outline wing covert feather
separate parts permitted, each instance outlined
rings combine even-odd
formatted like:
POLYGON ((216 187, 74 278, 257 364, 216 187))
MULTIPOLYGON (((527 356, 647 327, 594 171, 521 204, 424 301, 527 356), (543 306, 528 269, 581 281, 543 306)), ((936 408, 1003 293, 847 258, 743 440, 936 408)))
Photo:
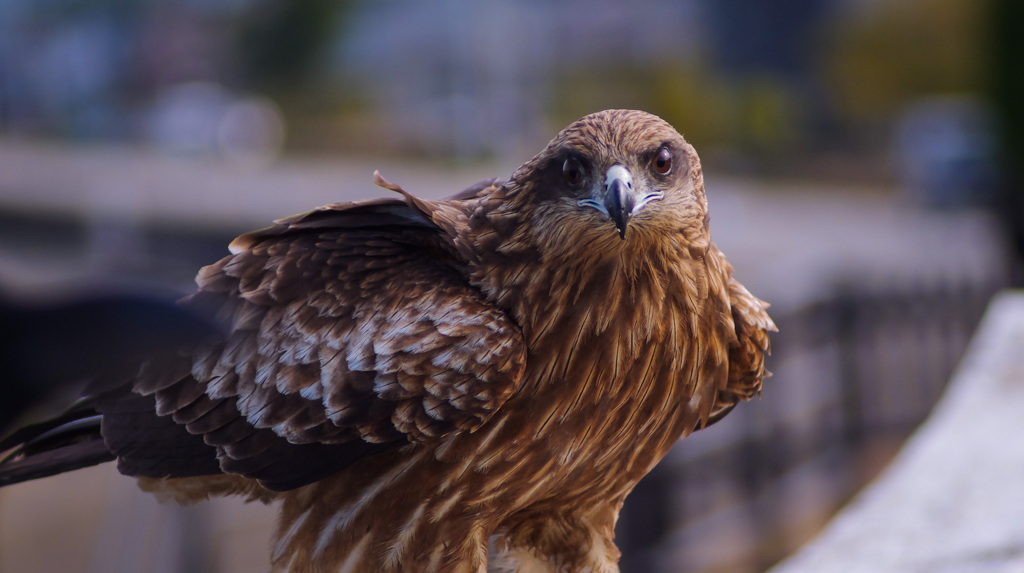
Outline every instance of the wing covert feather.
POLYGON ((433 439, 454 431, 471 431, 485 422, 517 388, 524 370, 525 346, 519 326, 466 281, 444 232, 402 201, 375 201, 329 207, 284 221, 267 230, 246 235, 233 242, 233 254, 201 270, 197 279, 199 290, 182 302, 215 312, 231 326, 227 338, 196 350, 182 375, 170 376, 157 367, 144 368, 133 385, 136 392, 155 395, 157 411, 202 437, 215 450, 222 469, 261 479, 282 471, 269 458, 315 446, 342 449, 355 458, 381 451, 375 445, 396 445, 433 439))
POLYGON ((768 333, 778 330, 767 313, 768 304, 752 295, 742 284, 733 277, 733 269, 722 252, 712 245, 707 254, 707 261, 712 272, 719 273, 722 278, 722 296, 727 299, 730 314, 728 318, 735 336, 728 344, 728 355, 729 369, 725 387, 718 390, 708 425, 722 418, 740 401, 749 400, 760 393, 763 379, 771 375, 764 367, 765 356, 771 352, 768 333))
POLYGON ((201 382, 207 382, 210 396, 236 395, 239 411, 254 428, 270 428, 293 443, 346 441, 355 435, 369 442, 395 441, 401 435, 413 441, 437 437, 455 429, 470 430, 482 424, 515 388, 522 372, 525 349, 519 328, 456 271, 437 229, 394 225, 380 228, 335 229, 330 227, 250 239, 252 246, 205 269, 199 277, 201 305, 216 304, 232 313, 232 333, 226 342, 196 355, 192 375, 201 382))

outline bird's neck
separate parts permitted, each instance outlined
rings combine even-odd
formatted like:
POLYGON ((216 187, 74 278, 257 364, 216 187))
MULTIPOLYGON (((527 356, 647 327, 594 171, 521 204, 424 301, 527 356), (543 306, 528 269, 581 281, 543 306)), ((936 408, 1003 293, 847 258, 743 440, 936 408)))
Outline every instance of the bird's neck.
POLYGON ((607 320, 631 318, 644 337, 652 328, 647 319, 660 322, 668 310, 694 311, 707 295, 707 272, 702 249, 675 249, 669 242, 644 244, 615 239, 610 249, 599 246, 582 247, 567 257, 531 248, 504 254, 489 267, 482 288, 522 326, 528 342, 536 342, 550 332, 550 322, 568 319, 571 314, 590 314, 584 329, 596 332, 607 330, 607 320))
MULTIPOLYGON (((530 352, 536 356, 548 354, 566 371, 574 369, 576 360, 593 361, 603 352, 619 353, 615 360, 625 363, 637 360, 645 347, 659 344, 668 337, 692 337, 694 316, 700 313, 708 294, 707 268, 704 262, 702 249, 675 248, 672 241, 641 241, 635 236, 623 241, 616 236, 610 244, 576 249, 574 255, 566 257, 527 244, 519 251, 507 251, 489 263, 485 272, 479 273, 479 287, 521 326, 530 352)), ((537 379, 537 383, 555 382, 562 375, 554 371, 537 379)))

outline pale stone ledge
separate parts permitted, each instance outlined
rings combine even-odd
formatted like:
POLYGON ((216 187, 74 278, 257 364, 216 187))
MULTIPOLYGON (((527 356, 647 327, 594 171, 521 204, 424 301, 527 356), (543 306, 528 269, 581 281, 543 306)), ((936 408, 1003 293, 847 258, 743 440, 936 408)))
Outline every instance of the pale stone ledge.
POLYGON ((925 424, 918 429, 889 468, 848 506, 840 512, 818 538, 771 570, 771 573, 1015 573, 1024 572, 1024 290, 1000 293, 992 303, 947 391, 925 424))

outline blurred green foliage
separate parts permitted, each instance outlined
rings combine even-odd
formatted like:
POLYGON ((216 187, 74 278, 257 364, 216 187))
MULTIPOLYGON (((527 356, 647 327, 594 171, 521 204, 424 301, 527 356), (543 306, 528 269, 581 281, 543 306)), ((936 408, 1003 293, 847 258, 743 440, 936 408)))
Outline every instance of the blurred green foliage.
POLYGON ((991 0, 992 8, 988 22, 989 40, 986 47, 991 51, 992 71, 989 88, 997 116, 998 136, 1000 148, 999 162, 1001 181, 999 212, 1007 229, 1017 255, 1018 265, 1016 270, 1015 283, 1019 286, 1024 283, 1024 3, 1019 0, 991 0))
POLYGON ((248 82, 255 88, 278 92, 296 88, 301 83, 315 79, 315 72, 324 50, 332 41, 352 3, 345 0, 303 0, 299 2, 264 2, 243 16, 239 24, 238 49, 242 67, 248 82))
POLYGON ((871 10, 848 20, 837 20, 822 30, 822 43, 825 47, 821 61, 821 75, 825 79, 838 114, 848 123, 882 121, 914 99, 929 95, 956 93, 980 93, 984 88, 987 74, 985 52, 984 24, 989 2, 973 0, 902 0, 897 2, 880 2, 871 10))
MULTIPOLYGON (((522 117, 542 117, 546 126, 555 129, 589 112, 612 107, 642 108, 665 117, 701 149, 726 149, 768 165, 781 157, 798 158, 826 147, 881 151, 877 145, 848 145, 850 141, 886 142, 899 111, 919 98, 942 94, 985 93, 990 75, 989 34, 985 18, 995 2, 1020 5, 1024 0, 910 0, 832 3, 830 9, 815 13, 809 27, 818 31, 805 59, 787 69, 725 69, 709 30, 676 54, 659 44, 596 56, 566 49, 571 58, 510 43, 496 66, 494 54, 445 37, 459 26, 477 26, 469 15, 504 13, 483 7, 460 19, 459 6, 419 13, 417 21, 403 23, 402 1, 380 7, 356 0, 257 1, 172 4, 163 0, 54 0, 32 4, 20 32, 21 49, 47 65, 60 59, 46 50, 48 40, 53 54, 76 38, 67 32, 77 21, 99 16, 109 21, 109 37, 100 35, 125 62, 114 65, 110 84, 101 95, 113 103, 93 115, 129 125, 107 131, 132 134, 132 118, 147 110, 154 96, 174 82, 217 82, 233 94, 262 94, 274 100, 286 118, 288 149, 301 151, 422 153, 444 158, 455 146, 450 144, 463 124, 481 125, 477 138, 490 138, 488 131, 522 128, 517 140, 531 138, 540 131, 522 117), (362 36, 362 56, 346 52, 347 40, 362 36), (508 110, 514 120, 489 126, 485 120, 508 110), (370 67, 355 60, 368 53, 377 55, 370 67), (403 132, 420 120, 420 133, 403 132), (475 98, 486 103, 467 107, 466 100, 475 98), (121 107, 132 108, 132 114, 119 114, 121 107)), ((28 117, 19 124, 45 133, 71 112, 52 119, 29 92, 39 83, 39 66, 34 59, 20 75, 9 73, 9 93, 25 101, 5 108, 28 117)), ((539 44, 573 41, 559 20, 558 10, 545 8, 535 19, 549 24, 536 34, 552 34, 539 44)), ((698 11, 686 14, 686 25, 711 30, 698 11)), ((772 30, 764 35, 785 45, 787 30, 772 30)), ((736 18, 750 17, 743 2, 736 2, 736 18)), ((76 111, 82 98, 69 98, 68 109, 76 111)), ((57 80, 72 75, 55 66, 57 80)), ((536 4, 504 11, 539 9, 536 4)), ((98 51, 94 61, 110 56, 98 51)))
POLYGON ((986 22, 991 0, 903 0, 873 3, 821 20, 810 60, 815 64, 804 79, 761 71, 725 75, 711 64, 708 55, 638 65, 571 70, 561 75, 554 93, 554 123, 564 123, 582 114, 607 107, 637 106, 659 114, 678 127, 700 149, 728 148, 766 166, 776 159, 796 160, 825 148, 874 154, 883 153, 891 135, 892 123, 907 106, 922 98, 939 95, 984 93, 989 75, 986 22))
POLYGON ((674 62, 666 61, 643 67, 632 66, 609 69, 574 70, 561 76, 554 92, 553 119, 554 123, 567 123, 590 111, 618 107, 633 107, 651 111, 680 128, 687 140, 700 148, 735 146, 755 152, 790 149, 798 138, 797 97, 782 79, 765 74, 746 78, 724 78, 698 62, 674 62))

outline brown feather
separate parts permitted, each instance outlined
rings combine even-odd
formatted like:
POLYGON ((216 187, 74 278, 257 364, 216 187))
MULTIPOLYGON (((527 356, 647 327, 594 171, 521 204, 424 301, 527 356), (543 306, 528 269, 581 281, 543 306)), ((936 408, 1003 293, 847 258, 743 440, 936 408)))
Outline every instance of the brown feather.
MULTIPOLYGON (((230 493, 283 504, 273 559, 274 571, 427 571, 478 572, 487 567, 547 571, 617 571, 613 523, 627 494, 680 437, 709 424, 760 392, 772 323, 761 302, 732 277, 732 268, 710 239, 703 175, 696 152, 669 124, 643 111, 611 110, 586 117, 567 127, 505 183, 483 182, 443 201, 420 199, 375 173, 375 182, 402 197, 329 205, 235 239, 229 256, 199 271, 198 292, 183 303, 213 309, 233 327, 225 340, 194 350, 186 367, 166 371, 153 361, 134 380, 134 392, 153 399, 162 423, 151 430, 153 440, 180 440, 189 456, 208 448, 223 475, 179 479, 172 461, 157 465, 167 480, 145 479, 142 487, 185 502, 230 493), (614 164, 629 172, 646 203, 632 213, 624 234, 594 205, 614 164), (650 167, 661 146, 670 150, 673 168, 663 176, 650 167), (574 183, 562 175, 567 158, 579 162, 582 180, 574 183)), ((143 475, 156 444, 131 434, 115 408, 108 417, 127 472, 143 475)), ((194 476, 201 463, 187 459, 180 475, 194 476)))

